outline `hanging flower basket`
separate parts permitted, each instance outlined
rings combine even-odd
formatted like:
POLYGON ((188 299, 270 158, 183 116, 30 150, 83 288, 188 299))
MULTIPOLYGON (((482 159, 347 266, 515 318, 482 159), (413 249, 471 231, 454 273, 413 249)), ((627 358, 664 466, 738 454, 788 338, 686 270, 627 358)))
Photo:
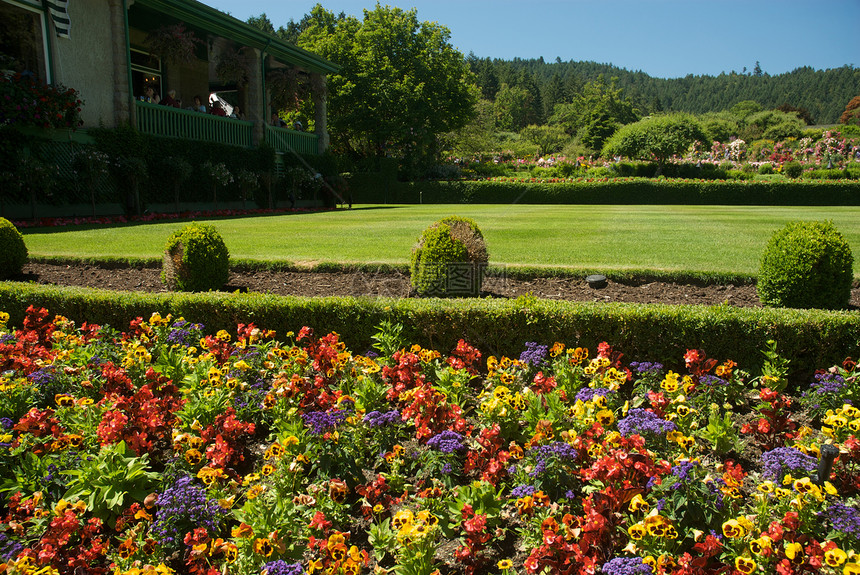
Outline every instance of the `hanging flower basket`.
POLYGON ((307 82, 301 76, 298 69, 294 68, 280 68, 267 71, 266 81, 270 90, 272 107, 277 110, 297 110, 303 101, 310 94, 310 88, 307 82))
POLYGON ((225 84, 234 84, 240 87, 246 86, 249 82, 249 71, 247 63, 240 51, 228 51, 221 54, 216 65, 215 70, 217 76, 220 81, 225 84))
POLYGON ((194 61, 196 48, 202 42, 191 30, 187 30, 184 24, 179 23, 159 27, 148 35, 146 41, 153 53, 170 62, 181 64, 188 64, 194 61))

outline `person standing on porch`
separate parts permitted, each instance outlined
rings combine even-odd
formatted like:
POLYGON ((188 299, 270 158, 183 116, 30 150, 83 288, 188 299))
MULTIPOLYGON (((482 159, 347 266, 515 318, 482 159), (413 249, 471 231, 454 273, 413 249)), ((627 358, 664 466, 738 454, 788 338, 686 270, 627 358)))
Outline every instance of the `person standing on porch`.
POLYGON ((167 96, 160 101, 160 105, 168 106, 170 107, 179 108, 180 106, 179 102, 176 98, 176 89, 172 89, 167 91, 167 96))

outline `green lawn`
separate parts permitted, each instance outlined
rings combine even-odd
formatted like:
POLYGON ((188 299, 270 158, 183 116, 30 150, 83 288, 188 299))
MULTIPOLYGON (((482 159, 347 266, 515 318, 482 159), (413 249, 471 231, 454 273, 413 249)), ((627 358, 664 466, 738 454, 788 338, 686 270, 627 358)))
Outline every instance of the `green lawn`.
MULTIPOLYGON (((771 234, 790 220, 832 220, 855 251, 855 276, 860 276, 860 207, 662 206, 516 205, 483 205, 361 206, 351 210, 211 220, 226 241, 232 259, 302 262, 356 262, 407 263, 411 248, 425 227, 442 217, 454 214, 475 219, 488 242, 491 264, 564 267, 596 271, 645 270, 700 273, 757 274, 761 252, 771 234)), ((29 251, 35 256, 159 258, 167 237, 185 222, 168 222, 109 226, 22 229, 29 251)))

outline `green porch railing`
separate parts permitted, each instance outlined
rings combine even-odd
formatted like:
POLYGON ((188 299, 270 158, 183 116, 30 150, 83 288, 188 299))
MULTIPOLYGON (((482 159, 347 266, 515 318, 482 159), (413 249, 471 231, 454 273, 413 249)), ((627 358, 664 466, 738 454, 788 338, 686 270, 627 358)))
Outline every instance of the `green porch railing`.
POLYGON ((266 125, 265 142, 277 152, 289 152, 294 151, 300 154, 313 155, 318 155, 318 136, 315 134, 296 131, 289 129, 266 125))
POLYGON ((252 132, 253 122, 245 121, 212 115, 139 101, 135 101, 135 105, 138 130, 144 133, 201 141, 215 142, 245 147, 253 146, 252 132))

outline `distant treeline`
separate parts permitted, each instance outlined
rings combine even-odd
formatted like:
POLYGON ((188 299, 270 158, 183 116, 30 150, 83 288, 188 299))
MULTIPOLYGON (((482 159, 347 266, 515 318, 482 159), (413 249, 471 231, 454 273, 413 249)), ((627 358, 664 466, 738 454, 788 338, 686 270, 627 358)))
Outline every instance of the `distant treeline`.
POLYGON ((585 84, 603 76, 605 80, 616 79, 615 86, 623 91, 624 97, 629 98, 643 115, 661 111, 689 112, 697 115, 727 110, 740 101, 755 100, 765 109, 782 109, 796 112, 809 124, 835 124, 850 100, 860 94, 860 69, 850 65, 828 70, 816 70, 810 67, 801 67, 787 73, 772 76, 762 71, 757 62, 752 72, 722 73, 718 76, 692 75, 675 79, 654 78, 641 71, 633 72, 608 64, 568 61, 545 62, 543 58, 506 60, 483 58, 470 54, 467 59, 485 99, 493 101, 503 84, 527 89, 532 95, 533 116, 541 125, 550 117, 556 104, 572 102, 585 84))

